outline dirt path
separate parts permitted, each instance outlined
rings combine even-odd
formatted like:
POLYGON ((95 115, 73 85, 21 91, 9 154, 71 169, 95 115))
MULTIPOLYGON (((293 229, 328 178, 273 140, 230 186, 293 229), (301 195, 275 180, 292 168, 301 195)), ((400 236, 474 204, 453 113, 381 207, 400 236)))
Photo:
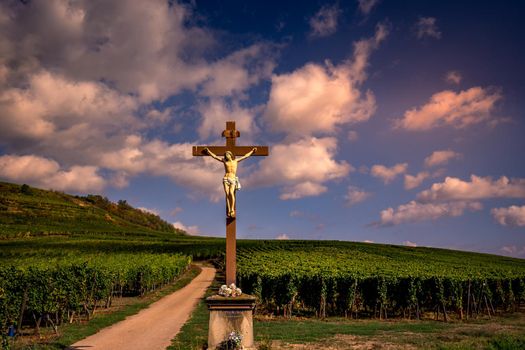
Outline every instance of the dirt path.
POLYGON ((170 345, 173 338, 188 319, 197 303, 213 280, 216 269, 208 267, 202 267, 202 272, 187 286, 159 300, 148 307, 118 323, 103 329, 97 333, 70 346, 69 350, 117 350, 121 349, 132 350, 146 350, 165 349, 170 345))

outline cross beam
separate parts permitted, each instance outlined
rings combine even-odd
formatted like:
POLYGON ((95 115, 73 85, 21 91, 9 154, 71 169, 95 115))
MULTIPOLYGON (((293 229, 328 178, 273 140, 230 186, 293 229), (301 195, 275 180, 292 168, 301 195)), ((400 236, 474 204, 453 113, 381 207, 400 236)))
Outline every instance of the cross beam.
MULTIPOLYGON (((266 146, 236 146, 236 138, 240 136, 240 132, 235 129, 235 121, 226 121, 226 129, 222 132, 222 136, 226 138, 226 146, 193 146, 192 151, 193 156, 209 156, 204 150, 207 148, 216 155, 223 155, 229 150, 234 156, 242 156, 246 154, 256 147, 257 149, 251 156, 269 156, 269 148, 266 146)), ((231 217, 227 215, 226 218, 226 284, 236 283, 236 217, 231 217)))
POLYGON ((222 132, 222 136, 226 138, 226 146, 193 146, 192 152, 193 156, 205 156, 209 155, 204 152, 205 148, 207 148, 214 153, 218 155, 224 155, 225 152, 228 151, 232 152, 235 156, 242 156, 251 151, 253 147, 256 147, 257 149, 251 156, 269 156, 269 150, 267 146, 237 146, 236 143, 236 138, 240 136, 240 132, 235 129, 235 121, 226 121, 226 129, 222 132))

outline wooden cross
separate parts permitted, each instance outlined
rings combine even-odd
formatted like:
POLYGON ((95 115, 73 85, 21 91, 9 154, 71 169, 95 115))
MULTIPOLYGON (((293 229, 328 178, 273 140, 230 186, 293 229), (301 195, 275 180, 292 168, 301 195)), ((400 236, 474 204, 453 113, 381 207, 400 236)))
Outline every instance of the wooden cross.
MULTIPOLYGON (((228 151, 232 152, 233 155, 240 156, 244 155, 256 147, 257 149, 251 156, 269 156, 269 148, 266 146, 236 146, 236 138, 240 136, 240 132, 235 129, 235 121, 226 121, 226 129, 222 132, 222 136, 226 138, 226 146, 193 146, 193 156, 209 156, 205 151, 206 147, 215 154, 220 155, 224 155, 228 151)), ((231 217, 226 214, 226 284, 236 283, 236 217, 231 217)))

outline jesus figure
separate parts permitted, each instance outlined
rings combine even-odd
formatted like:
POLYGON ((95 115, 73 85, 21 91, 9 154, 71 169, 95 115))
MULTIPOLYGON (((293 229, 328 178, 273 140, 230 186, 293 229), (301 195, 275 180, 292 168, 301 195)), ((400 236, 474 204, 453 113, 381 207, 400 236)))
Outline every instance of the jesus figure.
POLYGON ((216 160, 222 162, 224 165, 225 170, 225 174, 223 178, 223 185, 226 197, 227 212, 228 217, 235 217, 235 191, 242 189, 238 178, 236 175, 238 163, 239 162, 251 156, 251 155, 258 149, 254 147, 251 151, 247 153, 243 156, 235 160, 233 153, 229 151, 225 151, 224 158, 219 157, 206 147, 204 150, 206 153, 216 160))

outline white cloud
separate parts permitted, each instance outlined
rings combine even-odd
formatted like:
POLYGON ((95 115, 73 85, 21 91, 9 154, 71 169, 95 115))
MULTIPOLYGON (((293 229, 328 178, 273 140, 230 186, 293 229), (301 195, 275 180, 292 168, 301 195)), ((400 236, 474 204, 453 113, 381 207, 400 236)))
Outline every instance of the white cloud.
POLYGON ((447 164, 450 160, 457 159, 459 159, 463 156, 459 153, 451 150, 441 150, 437 151, 434 151, 431 155, 426 158, 425 157, 424 163, 426 167, 431 167, 439 165, 447 164))
POLYGON ((22 6, 10 7, 10 15, 3 23, 8 44, 1 47, 0 56, 9 61, 18 62, 19 70, 27 71, 36 66, 50 67, 74 80, 108 81, 120 92, 137 94, 143 103, 164 99, 185 89, 196 89, 202 86, 202 93, 213 96, 237 93, 271 73, 273 66, 273 54, 267 45, 258 43, 210 62, 204 58, 209 50, 220 43, 211 30, 192 25, 194 17, 191 6, 160 0, 143 1, 139 0, 118 1, 110 3, 106 1, 74 1, 58 0, 50 2, 31 2, 22 6))
POLYGON ((510 245, 508 246, 504 246, 500 248, 500 252, 505 255, 507 255, 520 258, 524 258, 525 256, 525 246, 524 246, 520 248, 515 245, 510 245))
POLYGON ((221 164, 207 157, 196 158, 191 155, 192 143, 169 144, 161 140, 145 141, 140 136, 129 136, 124 143, 123 148, 110 152, 104 153, 100 158, 99 163, 105 168, 132 176, 143 173, 147 173, 158 176, 167 176, 181 186, 192 189, 195 193, 207 196, 214 201, 218 201, 222 196, 222 185, 217 173, 221 168, 221 164))
POLYGON ((351 206, 364 201, 369 198, 372 194, 373 193, 367 192, 357 187, 353 186, 349 186, 348 189, 346 196, 345 194, 345 199, 348 205, 351 206))
POLYGON ((184 210, 182 209, 184 208, 179 207, 175 207, 170 213, 171 216, 175 216, 184 210))
POLYGON ((182 223, 183 222, 177 221, 172 225, 177 229, 179 229, 184 231, 191 235, 198 235, 200 234, 200 230, 197 225, 187 226, 182 223))
POLYGON ((325 182, 346 177, 353 168, 347 163, 343 161, 339 162, 333 159, 335 155, 337 146, 337 140, 331 137, 319 138, 312 137, 289 144, 278 144, 272 147, 270 155, 259 162, 259 167, 247 180, 247 186, 269 186, 280 185, 285 186, 280 199, 296 199, 308 196, 318 195, 326 191, 325 182))
POLYGON ((387 167, 383 165, 372 165, 370 173, 373 177, 381 178, 385 184, 392 182, 398 175, 403 174, 407 171, 408 165, 407 163, 399 163, 391 167, 387 167))
POLYGON ((404 179, 404 188, 408 190, 413 189, 421 185, 422 182, 430 176, 431 175, 427 172, 419 172, 418 174, 414 176, 409 174, 405 174, 404 179))
POLYGON ((290 239, 288 235, 286 234, 280 234, 275 238, 278 240, 288 240, 290 239))
POLYGON ((40 143, 60 138, 62 147, 77 147, 94 134, 100 137, 105 132, 115 132, 119 130, 133 130, 139 127, 140 123, 134 115, 138 105, 133 98, 110 89, 102 83, 86 81, 73 81, 47 71, 40 71, 30 77, 27 87, 23 88, 14 87, 0 91, 0 120, 3 126, 0 132, 2 139, 14 142, 32 141, 40 143))
POLYGON ((358 0, 358 7, 360 11, 363 15, 368 15, 371 11, 379 2, 379 0, 358 0))
POLYGON ((518 206, 514 205, 507 208, 494 208, 490 211, 496 221, 503 226, 512 226, 525 227, 525 206, 518 206))
POLYGON ((303 217, 305 214, 302 212, 298 210, 292 210, 289 214, 290 217, 303 217))
POLYGON ((347 139, 351 142, 354 142, 358 140, 359 139, 359 135, 356 131, 352 130, 350 130, 347 135, 347 139))
POLYGON ((412 247, 417 247, 417 243, 409 241, 410 240, 407 240, 403 242, 404 247, 405 246, 412 247))
POLYGON ((321 37, 325 37, 334 34, 337 30, 339 16, 341 11, 336 3, 333 5, 326 5, 320 8, 320 9, 314 16, 310 18, 309 22, 310 26, 310 31, 309 35, 314 38, 321 37))
POLYGON ((91 192, 96 192, 102 190, 106 184, 105 180, 98 174, 98 168, 93 166, 73 166, 68 169, 62 169, 56 161, 33 155, 15 156, 17 155, 4 155, 0 157, 0 177, 12 182, 21 183, 27 183, 39 187, 64 191, 70 191, 86 193, 91 192))
POLYGON ((280 199, 285 200, 298 199, 309 196, 317 196, 327 191, 327 187, 318 183, 307 181, 305 181, 298 184, 284 187, 280 196, 280 199))
POLYGON ((236 123, 235 128, 240 131, 244 142, 249 142, 254 133, 255 133, 259 130, 255 124, 254 117, 257 108, 246 109, 239 106, 238 102, 233 102, 230 104, 221 99, 211 99, 210 101, 201 103, 198 108, 198 109, 202 116, 202 121, 198 129, 199 136, 203 139, 211 137, 216 137, 221 134, 224 129, 226 121, 235 120, 236 123))
POLYGON ((374 241, 372 240, 364 240, 363 243, 374 243, 374 241))
POLYGON ((443 126, 451 126, 455 128, 463 128, 484 122, 494 122, 493 112, 496 104, 502 97, 499 91, 492 89, 485 89, 481 87, 475 87, 456 93, 449 90, 442 91, 433 95, 428 103, 418 108, 413 108, 405 112, 403 118, 395 120, 396 127, 414 131, 422 131, 443 126))
POLYGON ((367 67, 370 54, 386 36, 388 31, 384 25, 379 25, 373 38, 365 39, 355 43, 353 59, 336 66, 327 61, 324 65, 309 63, 291 73, 273 76, 269 100, 264 114, 264 118, 267 124, 273 131, 286 133, 290 135, 301 136, 322 133, 333 133, 338 125, 367 121, 376 109, 375 99, 371 91, 361 92, 359 87, 366 78, 365 68, 367 67))
POLYGON ((420 17, 416 23, 415 29, 416 33, 416 36, 420 39, 427 37, 437 39, 441 39, 441 33, 438 28, 436 22, 436 18, 432 17, 420 17))
POLYGON ((446 73, 445 77, 445 81, 452 84, 458 85, 461 83, 462 77, 461 73, 457 71, 450 71, 446 73))
POLYGON ((159 216, 160 214, 158 210, 156 209, 152 209, 144 207, 140 207, 136 208, 144 212, 155 215, 159 216))
POLYGON ((417 199, 423 202, 448 201, 453 200, 478 200, 492 198, 525 198, 525 179, 509 179, 503 175, 497 181, 489 177, 480 177, 475 175, 471 175, 470 181, 464 181, 458 178, 452 177, 446 177, 444 182, 440 183, 435 183, 428 189, 418 194, 417 199))
POLYGON ((264 79, 269 79, 275 66, 275 54, 277 47, 268 43, 258 43, 237 51, 216 62, 210 66, 210 70, 199 92, 205 96, 218 97, 242 95, 251 86, 256 85, 264 79))
POLYGON ((252 119, 257 109, 240 107, 249 89, 271 76, 279 47, 273 44, 258 42, 220 56, 210 54, 210 50, 220 44, 212 30, 195 26, 191 6, 160 0, 145 1, 129 0, 108 3, 104 1, 75 1, 57 0, 50 2, 31 2, 17 6, 0 5, 0 82, 0 142, 7 152, 33 154, 56 161, 67 172, 91 171, 90 179, 98 175, 99 168, 108 180, 101 179, 95 188, 101 188, 100 182, 121 188, 128 185, 130 177, 143 173, 160 176, 168 176, 178 184, 198 194, 208 194, 216 201, 221 195, 221 182, 216 176, 217 164, 209 160, 192 158, 190 143, 170 143, 142 135, 155 135, 154 128, 163 127, 172 130, 181 125, 180 116, 175 108, 158 109, 151 107, 183 91, 195 94, 203 116, 198 132, 204 138, 218 131, 210 123, 221 122, 228 113, 238 119, 238 126, 248 134, 257 132, 252 119), (211 112, 224 112, 212 117, 211 112), (228 97, 234 102, 226 104, 228 97))
POLYGON ((444 217, 455 217, 463 215, 464 210, 477 211, 482 209, 482 204, 478 202, 467 202, 463 201, 457 202, 437 203, 439 204, 427 203, 425 204, 414 201, 410 201, 409 203, 398 206, 397 209, 390 207, 380 212, 380 221, 377 225, 384 226, 389 226, 429 220, 435 220, 444 217))

